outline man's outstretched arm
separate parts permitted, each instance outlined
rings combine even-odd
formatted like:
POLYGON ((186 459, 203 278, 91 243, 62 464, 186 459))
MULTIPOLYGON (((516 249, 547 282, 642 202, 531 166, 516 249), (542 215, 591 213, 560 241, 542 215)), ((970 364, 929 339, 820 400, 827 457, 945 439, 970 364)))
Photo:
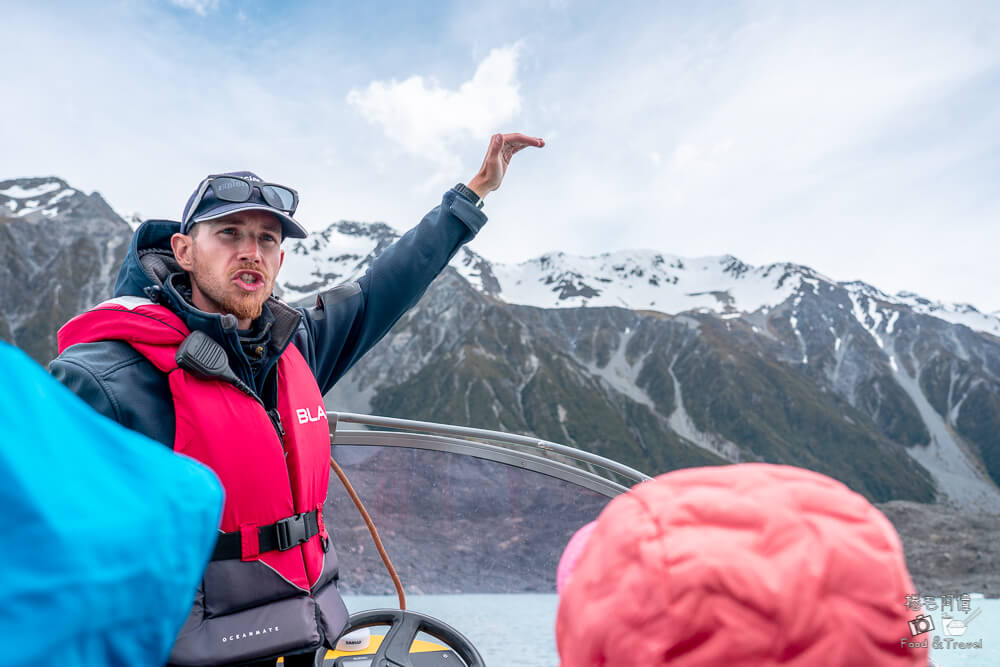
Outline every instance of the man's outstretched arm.
MULTIPOLYGON (((308 361, 324 394, 362 356, 384 336, 404 313, 415 304, 461 246, 472 239, 486 221, 486 216, 467 198, 453 189, 446 193, 441 204, 425 216, 422 221, 377 257, 367 272, 357 282, 339 286, 319 295, 316 307, 305 311, 305 326, 296 337, 295 342, 308 361)), ((499 188, 514 154, 529 146, 544 147, 542 139, 515 134, 493 135, 480 169, 466 186, 481 198, 499 188)))

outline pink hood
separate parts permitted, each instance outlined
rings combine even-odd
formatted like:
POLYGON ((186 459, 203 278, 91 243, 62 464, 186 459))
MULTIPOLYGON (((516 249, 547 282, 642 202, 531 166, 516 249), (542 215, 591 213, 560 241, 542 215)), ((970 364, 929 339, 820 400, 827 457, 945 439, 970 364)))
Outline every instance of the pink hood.
POLYGON ((640 667, 655 665, 749 667, 754 666, 811 667, 819 665, 927 666, 927 650, 904 647, 900 643, 925 639, 910 637, 907 622, 914 615, 903 603, 915 591, 905 565, 900 539, 887 519, 863 497, 824 475, 793 467, 764 464, 743 464, 675 471, 642 484, 609 503, 586 538, 577 541, 561 567, 562 586, 556 632, 562 667, 593 665, 640 667))

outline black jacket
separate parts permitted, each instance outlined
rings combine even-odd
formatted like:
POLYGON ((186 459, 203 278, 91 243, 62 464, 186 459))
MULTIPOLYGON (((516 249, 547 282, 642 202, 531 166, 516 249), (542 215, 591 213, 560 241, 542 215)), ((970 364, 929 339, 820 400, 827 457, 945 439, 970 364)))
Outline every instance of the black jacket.
MULTIPOLYGON (((401 315, 414 305, 462 244, 474 237, 486 220, 482 212, 463 196, 451 189, 444 195, 442 204, 428 213, 422 221, 377 257, 368 271, 358 281, 342 284, 320 294, 313 308, 293 308, 272 296, 253 329, 267 341, 260 357, 250 361, 241 343, 235 316, 205 313, 191 305, 187 297, 187 275, 175 264, 168 239, 180 229, 177 222, 154 220, 146 221, 134 234, 116 283, 115 297, 130 296, 146 297, 172 308, 192 331, 202 330, 226 348, 233 371, 260 395, 267 407, 274 407, 276 399, 276 362, 288 344, 293 342, 304 356, 324 394, 370 349, 386 334, 401 315)), ((99 412, 170 447, 174 445, 175 417, 167 377, 125 342, 105 341, 71 346, 49 364, 52 374, 99 412)))

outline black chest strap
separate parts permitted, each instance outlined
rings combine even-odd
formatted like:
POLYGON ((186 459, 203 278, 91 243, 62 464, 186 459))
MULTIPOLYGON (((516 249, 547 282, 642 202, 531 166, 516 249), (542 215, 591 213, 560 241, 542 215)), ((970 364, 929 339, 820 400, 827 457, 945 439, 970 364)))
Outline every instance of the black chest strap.
MULTIPOLYGON (((275 550, 284 551, 306 542, 319 533, 318 509, 294 515, 265 526, 258 527, 259 552, 262 553, 275 550)), ((220 534, 211 560, 242 559, 242 534, 238 531, 220 534)))

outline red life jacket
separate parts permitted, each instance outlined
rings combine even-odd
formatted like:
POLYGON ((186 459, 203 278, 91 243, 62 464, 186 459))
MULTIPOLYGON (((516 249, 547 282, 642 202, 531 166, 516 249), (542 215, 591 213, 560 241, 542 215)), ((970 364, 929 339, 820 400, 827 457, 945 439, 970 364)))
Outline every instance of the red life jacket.
POLYGON ((329 478, 330 435, 320 390, 302 354, 290 343, 278 361, 278 412, 286 433, 281 439, 263 406, 228 382, 199 380, 176 364, 175 352, 190 332, 181 319, 167 308, 139 298, 127 297, 106 302, 72 319, 58 333, 59 352, 76 343, 116 340, 127 342, 168 377, 176 415, 175 451, 203 462, 217 474, 226 491, 220 531, 241 533, 243 561, 260 560, 298 588, 309 592, 323 573, 325 553, 322 543, 329 538, 321 519, 329 478), (259 553, 257 528, 311 510, 318 510, 320 532, 304 543, 287 550, 259 553))

